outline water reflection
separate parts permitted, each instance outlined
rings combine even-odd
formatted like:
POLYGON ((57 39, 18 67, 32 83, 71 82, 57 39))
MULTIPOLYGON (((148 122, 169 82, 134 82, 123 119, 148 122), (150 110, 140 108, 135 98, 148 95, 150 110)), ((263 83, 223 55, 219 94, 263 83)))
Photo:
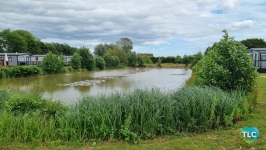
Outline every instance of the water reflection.
POLYGON ((149 69, 145 68, 141 69, 134 69, 128 68, 126 69, 109 70, 86 72, 80 72, 64 74, 54 75, 48 75, 32 77, 13 78, 11 79, 0 80, 0 89, 7 88, 13 91, 27 91, 38 88, 43 94, 45 98, 58 99, 69 103, 76 102, 83 95, 95 95, 105 93, 109 93, 114 91, 129 90, 136 88, 149 88, 154 87, 172 89, 178 88, 184 84, 186 79, 188 79, 191 74, 191 70, 187 69, 167 69, 163 68, 159 69, 149 69), (98 80, 103 79, 106 81, 103 83, 85 87, 83 86, 57 86, 57 84, 64 84, 76 82, 86 80, 98 80))

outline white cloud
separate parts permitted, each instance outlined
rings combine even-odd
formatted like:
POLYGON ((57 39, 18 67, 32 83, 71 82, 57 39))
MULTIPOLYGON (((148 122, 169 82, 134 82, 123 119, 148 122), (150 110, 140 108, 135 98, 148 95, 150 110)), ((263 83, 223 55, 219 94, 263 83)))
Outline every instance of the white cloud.
POLYGON ((212 14, 210 13, 202 13, 204 14, 200 14, 199 17, 206 18, 212 17, 212 14))
POLYGON ((249 34, 253 34, 261 38, 266 38, 265 32, 265 6, 257 4, 265 2, 265 0, 181 0, 166 0, 162 1, 156 0, 146 0, 148 1, 136 0, 124 1, 120 0, 114 1, 104 0, 98 1, 76 0, 58 0, 54 1, 28 0, 14 0, 10 1, 1 1, 0 18, 0 31, 7 28, 14 29, 22 29, 27 30, 37 37, 44 41, 51 42, 59 42, 66 43, 72 46, 86 46, 91 48, 100 43, 104 43, 115 42, 122 37, 128 37, 134 42, 134 50, 149 51, 155 48, 159 55, 163 55, 163 51, 175 55, 177 50, 182 50, 182 52, 186 52, 186 48, 170 42, 179 39, 191 42, 185 47, 195 47, 195 49, 191 48, 186 53, 194 53, 200 50, 205 50, 204 46, 209 46, 223 36, 222 30, 227 29, 230 35, 235 36, 240 39, 248 37, 249 34), (169 42, 177 47, 167 47, 169 42), (158 47, 162 48, 161 53, 158 47))
POLYGON ((244 20, 240 22, 234 22, 232 25, 233 28, 250 28, 254 25, 254 21, 252 20, 244 20))
POLYGON ((239 4, 240 4, 240 0, 225 0, 223 6, 225 9, 234 10, 236 10, 237 9, 239 4))

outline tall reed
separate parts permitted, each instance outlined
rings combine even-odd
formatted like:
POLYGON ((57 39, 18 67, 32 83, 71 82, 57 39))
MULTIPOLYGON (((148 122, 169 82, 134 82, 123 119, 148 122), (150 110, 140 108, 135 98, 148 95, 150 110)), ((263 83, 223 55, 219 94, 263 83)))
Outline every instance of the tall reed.
POLYGON ((0 140, 26 142, 42 141, 59 140, 81 142, 89 140, 104 140, 112 138, 123 139, 127 141, 136 141, 139 139, 146 139, 153 138, 158 135, 171 134, 178 132, 201 132, 222 126, 228 126, 232 125, 234 120, 244 118, 248 111, 247 98, 239 92, 224 92, 218 88, 210 87, 195 87, 186 87, 182 88, 177 91, 165 91, 158 89, 136 89, 131 92, 115 92, 109 95, 87 96, 82 98, 77 104, 67 107, 59 103, 48 101, 30 93, 22 95, 14 94, 10 96, 4 91, 0 91, 0 102, 4 102, 0 115, 0 140))

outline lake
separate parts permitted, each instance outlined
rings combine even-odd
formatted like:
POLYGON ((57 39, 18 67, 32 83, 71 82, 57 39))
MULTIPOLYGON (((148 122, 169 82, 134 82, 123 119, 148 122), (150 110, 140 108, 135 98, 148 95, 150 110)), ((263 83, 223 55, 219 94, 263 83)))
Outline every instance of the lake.
POLYGON ((190 69, 146 68, 126 68, 124 69, 118 69, 110 70, 77 72, 71 73, 52 75, 42 75, 31 77, 27 77, 15 78, 0 80, 0 89, 6 88, 10 90, 15 92, 20 91, 29 91, 33 89, 39 89, 43 93, 43 97, 54 100, 59 100, 65 103, 69 103, 69 104, 77 102, 82 96, 87 95, 107 94, 111 92, 120 91, 126 90, 127 91, 131 90, 135 88, 161 88, 165 90, 175 90, 183 86, 185 82, 190 76, 192 72, 190 69))

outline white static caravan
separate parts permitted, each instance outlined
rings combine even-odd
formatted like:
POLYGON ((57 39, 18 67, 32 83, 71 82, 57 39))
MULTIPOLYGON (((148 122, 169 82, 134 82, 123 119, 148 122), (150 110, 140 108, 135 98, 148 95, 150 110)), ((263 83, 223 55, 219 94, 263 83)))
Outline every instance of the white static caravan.
POLYGON ((258 70, 258 72, 262 73, 266 73, 266 48, 251 48, 250 50, 249 48, 249 53, 248 53, 252 58, 254 62, 253 67, 257 68, 258 70))

